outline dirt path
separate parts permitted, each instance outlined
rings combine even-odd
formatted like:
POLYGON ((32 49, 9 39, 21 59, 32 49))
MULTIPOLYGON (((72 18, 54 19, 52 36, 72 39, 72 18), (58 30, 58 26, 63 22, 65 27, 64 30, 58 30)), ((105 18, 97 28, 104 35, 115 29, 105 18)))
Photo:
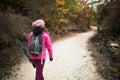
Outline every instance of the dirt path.
MULTIPOLYGON (((88 47, 87 49, 88 44, 87 41, 88 41, 90 37, 94 35, 94 31, 89 31, 91 32, 81 33, 83 34, 78 34, 75 36, 58 41, 53 44, 54 54, 54 61, 52 62, 50 62, 47 58, 44 70, 44 74, 45 80, 104 80, 96 71, 96 69, 94 63, 95 63, 94 59, 90 56, 92 52, 88 51, 88 47)), ((9 80, 34 80, 35 74, 35 69, 32 68, 31 64, 27 61, 23 61, 23 62, 20 66, 16 68, 17 70, 17 72, 13 74, 15 75, 9 80)))

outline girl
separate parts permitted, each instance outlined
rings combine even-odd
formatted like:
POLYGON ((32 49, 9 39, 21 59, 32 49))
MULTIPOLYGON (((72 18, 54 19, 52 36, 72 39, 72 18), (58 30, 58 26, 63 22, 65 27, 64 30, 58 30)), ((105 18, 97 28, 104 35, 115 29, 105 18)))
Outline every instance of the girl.
POLYGON ((40 19, 36 20, 36 21, 32 23, 33 28, 34 27, 32 32, 29 34, 28 39, 28 45, 29 45, 33 34, 36 35, 40 35, 38 34, 42 33, 42 52, 36 56, 33 55, 28 51, 30 58, 30 59, 35 67, 36 67, 36 76, 35 80, 44 80, 43 74, 43 70, 46 58, 46 48, 47 48, 49 55, 49 60, 52 61, 53 61, 53 57, 52 46, 51 41, 49 35, 48 35, 46 30, 45 29, 45 24, 44 20, 40 19))

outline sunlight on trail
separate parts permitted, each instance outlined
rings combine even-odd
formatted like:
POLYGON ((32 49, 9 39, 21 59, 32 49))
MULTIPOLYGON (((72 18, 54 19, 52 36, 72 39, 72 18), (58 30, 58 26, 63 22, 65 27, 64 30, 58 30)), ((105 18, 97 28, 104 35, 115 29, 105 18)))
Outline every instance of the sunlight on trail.
MULTIPOLYGON (((52 62, 50 62, 47 58, 44 70, 44 74, 45 80, 104 80, 96 71, 96 69, 94 65, 95 62, 91 56, 90 56, 92 52, 88 51, 87 46, 88 46, 87 41, 88 41, 90 37, 94 35, 94 31, 91 31, 89 32, 78 34, 75 36, 58 41, 53 44, 54 54, 54 61, 52 62)), ((28 61, 24 61, 20 66, 20 68, 17 72, 17 73, 16 77, 12 76, 13 80, 34 80, 35 74, 35 69, 33 69, 31 65, 28 61)), ((14 75, 16 74, 15 72, 14 75)), ((48 58, 48 55, 47 56, 48 58)))

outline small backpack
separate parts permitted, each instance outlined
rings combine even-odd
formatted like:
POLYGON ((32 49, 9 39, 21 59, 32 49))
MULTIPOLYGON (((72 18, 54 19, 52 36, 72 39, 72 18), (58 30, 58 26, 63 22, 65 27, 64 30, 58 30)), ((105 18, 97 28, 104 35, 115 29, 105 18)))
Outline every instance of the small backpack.
POLYGON ((38 35, 33 34, 31 40, 30 39, 29 50, 30 54, 35 55, 36 56, 42 52, 42 33, 41 33, 38 35))

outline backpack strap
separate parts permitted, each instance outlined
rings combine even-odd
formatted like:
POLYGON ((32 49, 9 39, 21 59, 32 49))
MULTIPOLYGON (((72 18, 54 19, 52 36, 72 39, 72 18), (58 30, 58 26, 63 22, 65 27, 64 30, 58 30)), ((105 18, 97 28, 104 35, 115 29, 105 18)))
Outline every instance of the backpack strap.
POLYGON ((39 39, 38 37, 39 40, 39 44, 42 44, 42 33, 41 33, 38 35, 39 39))

